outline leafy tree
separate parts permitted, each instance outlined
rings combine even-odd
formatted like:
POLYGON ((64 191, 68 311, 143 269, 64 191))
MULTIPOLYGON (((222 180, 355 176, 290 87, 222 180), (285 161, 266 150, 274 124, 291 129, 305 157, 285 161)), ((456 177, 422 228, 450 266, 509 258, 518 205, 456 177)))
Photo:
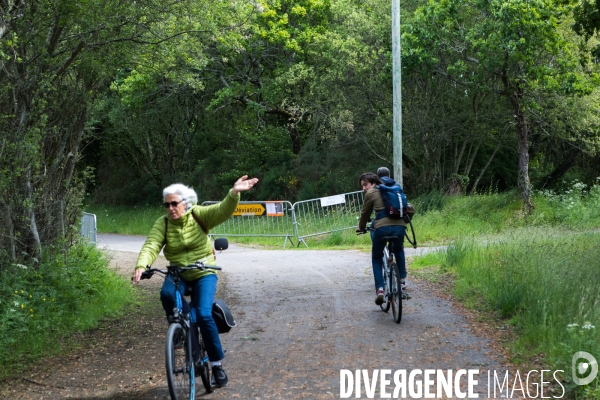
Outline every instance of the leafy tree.
POLYGON ((518 146, 518 185, 527 212, 533 207, 531 200, 531 185, 529 175, 530 111, 537 108, 539 95, 543 93, 568 95, 588 94, 592 91, 580 67, 575 44, 566 37, 563 26, 563 20, 570 10, 567 6, 548 0, 502 2, 494 0, 457 2, 453 0, 429 2, 417 11, 403 37, 410 62, 426 65, 429 71, 442 75, 468 90, 500 96, 508 101, 514 123, 518 146))
POLYGON ((151 46, 159 51, 159 45, 179 36, 174 29, 165 34, 164 26, 173 26, 174 16, 184 15, 190 3, 199 6, 196 2, 179 2, 168 4, 151 0, 134 2, 49 0, 44 2, 20 1, 1 2, 0 39, 0 131, 2 135, 0 146, 0 211, 4 220, 0 227, 0 246, 6 258, 12 261, 23 258, 38 259, 44 249, 71 238, 79 219, 83 182, 88 174, 84 168, 78 168, 77 164, 81 156, 81 145, 89 131, 86 127, 92 103, 113 78, 117 70, 126 64, 139 46, 151 46))

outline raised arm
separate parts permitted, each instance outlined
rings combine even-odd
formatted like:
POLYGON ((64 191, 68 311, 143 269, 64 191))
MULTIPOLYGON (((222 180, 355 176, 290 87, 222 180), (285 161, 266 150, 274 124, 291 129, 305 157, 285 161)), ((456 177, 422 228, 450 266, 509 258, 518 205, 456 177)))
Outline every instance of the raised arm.
POLYGON ((235 196, 240 192, 249 190, 253 188, 259 180, 257 178, 253 178, 249 179, 247 175, 245 175, 241 177, 234 183, 232 190, 232 194, 235 196))

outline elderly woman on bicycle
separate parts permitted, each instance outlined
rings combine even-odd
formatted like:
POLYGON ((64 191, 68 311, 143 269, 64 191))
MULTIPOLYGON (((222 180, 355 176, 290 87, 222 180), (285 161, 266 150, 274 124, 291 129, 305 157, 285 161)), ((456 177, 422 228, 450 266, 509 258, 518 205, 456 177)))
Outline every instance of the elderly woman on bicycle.
MULTIPOLYGON (((223 201, 217 204, 206 206, 197 206, 197 196, 194 190, 182 184, 173 184, 163 190, 164 206, 168 214, 156 220, 139 255, 133 276, 133 284, 138 283, 146 266, 153 263, 162 249, 165 256, 171 264, 184 266, 200 260, 209 265, 214 264, 212 245, 208 236, 209 230, 230 218, 239 204, 240 192, 250 190, 259 180, 255 178, 250 179, 245 175, 238 179, 223 201)), ((182 273, 181 289, 184 293, 187 286, 192 292, 192 306, 195 310, 196 322, 199 326, 207 351, 217 386, 226 386, 228 379, 220 363, 224 356, 217 328, 212 316, 212 307, 218 279, 214 270, 193 270, 182 273)), ((168 319, 172 315, 175 304, 175 286, 172 280, 166 278, 159 295, 168 319)))

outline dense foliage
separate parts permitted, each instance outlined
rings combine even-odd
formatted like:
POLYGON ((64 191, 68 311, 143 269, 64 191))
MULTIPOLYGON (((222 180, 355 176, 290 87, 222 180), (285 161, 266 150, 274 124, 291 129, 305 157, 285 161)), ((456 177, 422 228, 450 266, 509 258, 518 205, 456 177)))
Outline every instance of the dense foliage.
POLYGON ((72 247, 66 254, 48 256, 47 250, 36 269, 23 264, 12 264, 3 269, 0 281, 0 377, 13 374, 28 362, 50 353, 56 353, 69 346, 68 336, 71 332, 89 329, 96 326, 99 319, 118 313, 132 297, 131 285, 108 268, 105 255, 93 245, 80 244, 72 247))
MULTIPOLYGON (((203 200, 219 199, 237 176, 247 173, 261 178, 261 185, 249 195, 256 198, 297 200, 357 190, 356 178, 361 172, 392 164, 391 18, 389 1, 314 0, 239 2, 180 1, 165 4, 151 0, 136 2, 55 0, 41 3, 24 1, 2 2, 0 93, 0 208, 3 220, 0 237, 3 260, 34 262, 40 259, 46 246, 71 244, 85 191, 97 202, 125 205, 159 203, 160 188, 177 180, 193 185, 203 200)), ((576 177, 588 184, 599 174, 597 158, 599 120, 594 31, 583 31, 582 5, 574 9, 570 2, 538 1, 415 1, 402 2, 403 170, 405 189, 412 197, 434 191, 450 194, 518 188, 527 210, 532 209, 531 188, 553 188, 576 177)))

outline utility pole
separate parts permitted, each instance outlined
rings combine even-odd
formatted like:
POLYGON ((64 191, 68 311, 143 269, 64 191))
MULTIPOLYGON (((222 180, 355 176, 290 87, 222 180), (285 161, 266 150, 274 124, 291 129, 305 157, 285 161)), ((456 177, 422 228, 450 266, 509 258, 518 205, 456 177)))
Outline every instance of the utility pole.
POLYGON ((400 28, 400 0, 392 0, 392 36, 393 80, 393 168, 394 178, 403 188, 402 165, 402 117, 401 94, 401 51, 400 28))

